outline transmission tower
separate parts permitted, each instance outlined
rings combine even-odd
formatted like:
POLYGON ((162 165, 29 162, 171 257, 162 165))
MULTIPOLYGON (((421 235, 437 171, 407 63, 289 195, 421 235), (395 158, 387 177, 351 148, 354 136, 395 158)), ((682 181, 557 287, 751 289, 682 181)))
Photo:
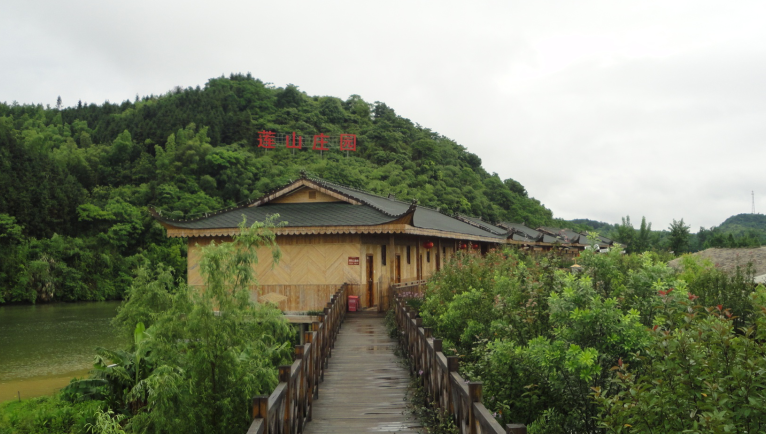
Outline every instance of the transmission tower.
POLYGON ((751 213, 753 214, 757 213, 755 212, 754 195, 754 191, 751 191, 752 201, 752 206, 751 213))

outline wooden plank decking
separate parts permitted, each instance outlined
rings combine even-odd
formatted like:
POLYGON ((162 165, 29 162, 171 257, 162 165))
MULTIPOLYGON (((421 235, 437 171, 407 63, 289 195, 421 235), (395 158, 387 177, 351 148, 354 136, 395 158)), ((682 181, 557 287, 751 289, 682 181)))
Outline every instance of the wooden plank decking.
POLYGON ((314 434, 382 432, 395 433, 422 433, 421 425, 406 408, 406 395, 409 382, 409 374, 393 353, 397 343, 387 335, 382 314, 349 313, 342 326, 326 371, 324 380, 319 389, 319 399, 314 401, 312 421, 306 425, 305 434, 314 434))

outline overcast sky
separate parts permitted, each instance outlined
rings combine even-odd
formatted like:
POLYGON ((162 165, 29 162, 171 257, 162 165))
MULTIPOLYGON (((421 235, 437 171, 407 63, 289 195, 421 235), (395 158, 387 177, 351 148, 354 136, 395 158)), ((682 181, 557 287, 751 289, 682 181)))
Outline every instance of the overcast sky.
POLYGON ((3 1, 0 5, 0 101, 54 105, 59 94, 65 103, 132 100, 136 95, 163 94, 175 86, 202 86, 211 77, 242 71, 280 87, 292 82, 310 95, 361 96, 368 102, 383 101, 407 118, 451 138, 482 158, 485 169, 519 181, 559 217, 617 222, 628 214, 637 225, 644 214, 656 230, 666 228, 672 219, 683 219, 693 227, 717 225, 729 216, 751 211, 751 191, 755 190, 756 212, 766 211, 764 159, 766 155, 766 2, 652 1, 566 1, 554 2, 526 1, 187 1, 3 1))

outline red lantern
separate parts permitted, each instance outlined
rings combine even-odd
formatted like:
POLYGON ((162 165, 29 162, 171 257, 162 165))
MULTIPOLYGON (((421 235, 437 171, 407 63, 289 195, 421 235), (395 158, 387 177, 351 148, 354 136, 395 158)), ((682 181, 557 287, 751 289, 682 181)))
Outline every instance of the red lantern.
POLYGON ((480 245, 478 244, 473 244, 472 247, 474 249, 479 249, 480 247, 480 245))
POLYGON ((467 249, 468 246, 467 243, 463 243, 460 245, 460 249, 467 249))
POLYGON ((431 249, 434 245, 434 243, 429 241, 425 242, 424 241, 423 247, 426 249, 431 249))

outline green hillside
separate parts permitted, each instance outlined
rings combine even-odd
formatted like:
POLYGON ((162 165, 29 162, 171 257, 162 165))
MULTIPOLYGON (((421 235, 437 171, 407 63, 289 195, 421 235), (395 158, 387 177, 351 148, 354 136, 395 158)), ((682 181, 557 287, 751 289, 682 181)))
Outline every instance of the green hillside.
POLYGON ((176 89, 164 95, 139 98, 119 104, 81 104, 68 108, 46 108, 34 105, 0 104, 0 303, 119 298, 131 277, 133 267, 145 261, 173 266, 179 278, 185 278, 185 247, 181 241, 165 239, 162 228, 151 219, 145 209, 151 204, 177 218, 188 218, 255 198, 298 177, 301 170, 330 181, 405 200, 418 199, 419 203, 451 213, 458 212, 493 221, 524 221, 531 225, 551 224, 553 213, 527 194, 526 189, 514 179, 502 179, 483 170, 480 159, 452 140, 400 116, 383 102, 368 103, 356 94, 346 100, 306 95, 293 85, 278 89, 246 75, 234 75, 210 80, 203 88, 176 89), (295 132, 309 139, 316 134, 356 134, 358 150, 347 155, 337 150, 321 153, 305 148, 296 152, 281 146, 269 151, 257 147, 257 132, 264 130, 283 134, 295 132))
POLYGON ((730 233, 736 236, 745 235, 752 231, 758 232, 762 235, 766 235, 766 215, 762 214, 738 214, 728 218, 717 228, 728 235, 730 233))

